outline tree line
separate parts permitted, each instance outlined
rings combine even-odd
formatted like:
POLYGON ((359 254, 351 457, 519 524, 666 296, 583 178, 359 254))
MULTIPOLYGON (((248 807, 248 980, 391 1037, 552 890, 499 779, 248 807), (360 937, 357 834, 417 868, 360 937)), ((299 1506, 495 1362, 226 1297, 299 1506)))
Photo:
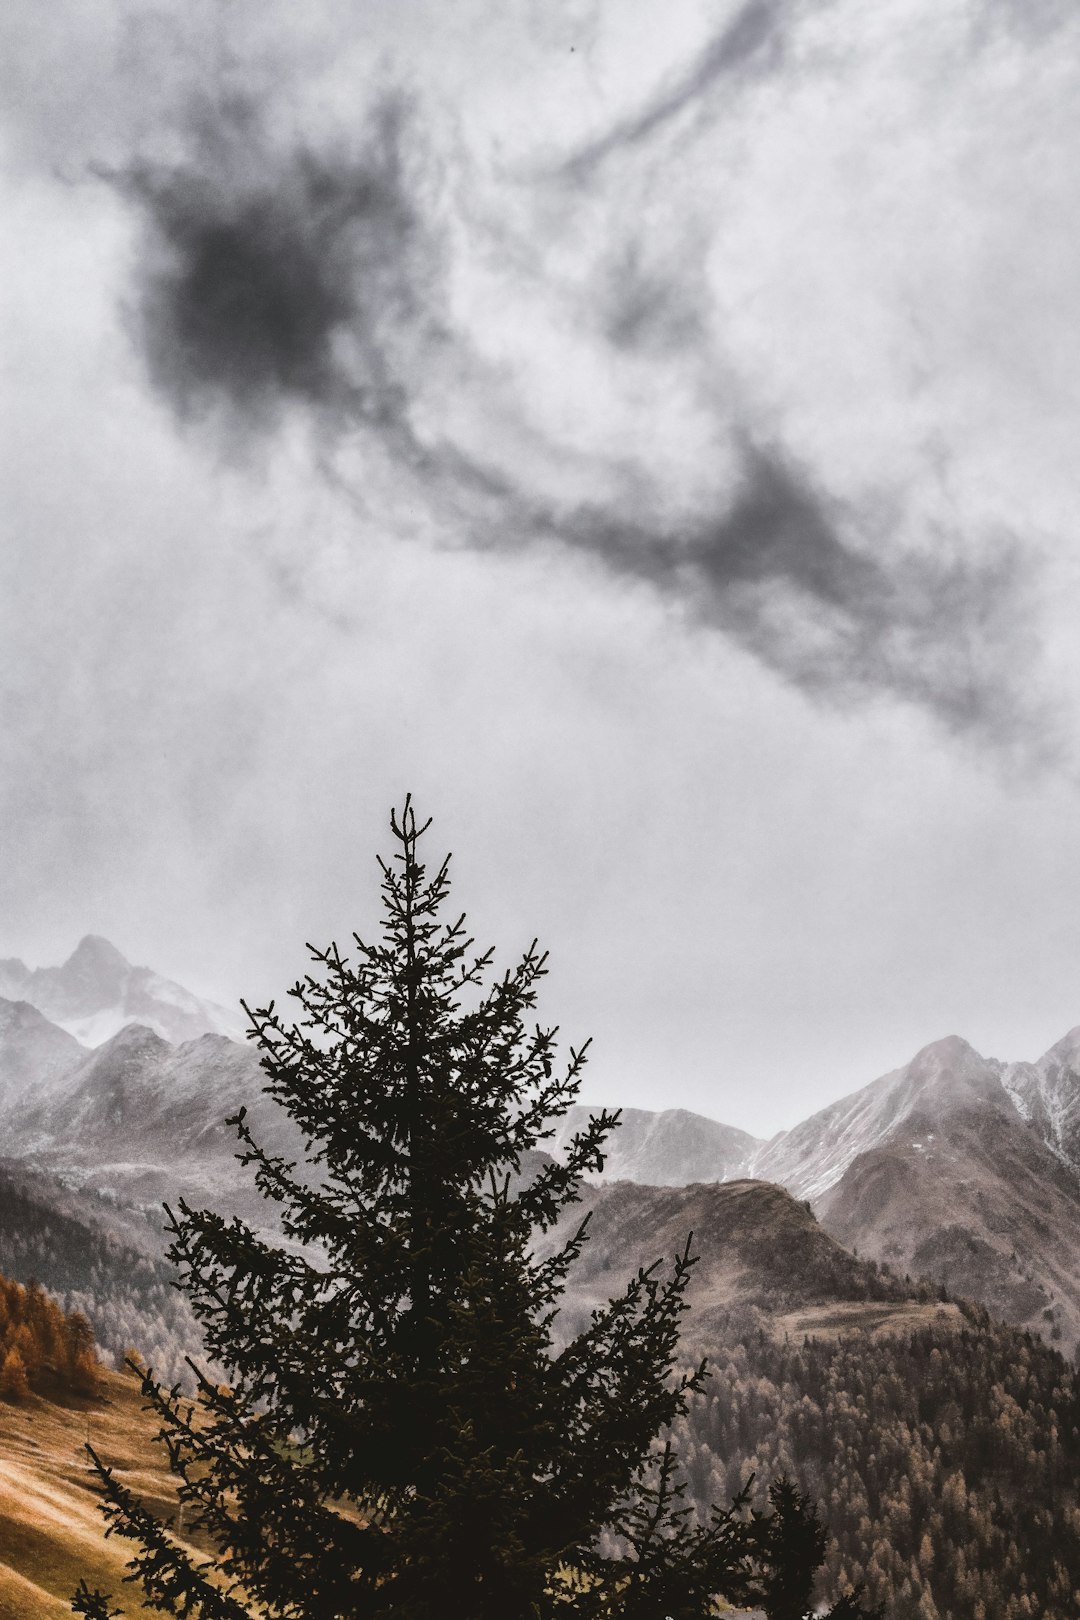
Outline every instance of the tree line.
POLYGON ((23 1285, 0 1276, 0 1400, 15 1402, 25 1400, 32 1392, 52 1394, 60 1391, 91 1397, 98 1392, 100 1370, 90 1323, 81 1311, 65 1312, 36 1281, 23 1285))

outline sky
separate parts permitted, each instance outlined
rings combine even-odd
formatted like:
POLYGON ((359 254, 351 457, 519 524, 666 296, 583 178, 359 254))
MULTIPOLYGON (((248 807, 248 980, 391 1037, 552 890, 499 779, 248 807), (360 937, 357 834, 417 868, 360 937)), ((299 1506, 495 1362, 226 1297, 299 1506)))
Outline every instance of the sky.
POLYGON ((313 0, 9 1, 0 16, 0 274, 0 954, 55 963, 88 931, 218 1000, 278 998, 306 966, 305 944, 373 931, 389 810, 411 790, 476 936, 508 962, 537 935, 552 955, 540 1016, 593 1047, 584 1100, 697 1110, 767 1137, 951 1032, 998 1058, 1034 1058, 1080 1020, 1080 709, 1078 473, 1080 434, 1080 15, 1049 0, 469 0, 313 0))

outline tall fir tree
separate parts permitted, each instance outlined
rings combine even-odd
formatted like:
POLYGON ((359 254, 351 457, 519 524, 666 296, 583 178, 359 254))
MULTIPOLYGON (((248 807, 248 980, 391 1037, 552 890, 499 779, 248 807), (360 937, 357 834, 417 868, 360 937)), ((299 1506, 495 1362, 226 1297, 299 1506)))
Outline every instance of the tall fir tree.
MULTIPOLYGON (((354 956, 311 948, 315 970, 290 991, 303 1016, 289 1023, 271 1005, 248 1011, 270 1094, 295 1120, 306 1147, 299 1165, 264 1152, 241 1113, 233 1120, 260 1193, 276 1205, 284 1243, 272 1243, 244 1223, 181 1204, 169 1217, 171 1256, 203 1330, 206 1351, 231 1380, 221 1386, 197 1368, 194 1399, 144 1374, 143 1395, 159 1420, 190 1536, 215 1552, 210 1562, 170 1532, 94 1452, 110 1532, 135 1543, 130 1574, 153 1609, 201 1620, 344 1620, 545 1620, 549 1617, 697 1620, 712 1612, 712 1599, 807 1590, 821 1548, 814 1536, 769 1535, 741 1499, 701 1526, 687 1508, 673 1450, 659 1439, 703 1381, 704 1366, 676 1375, 679 1323, 693 1261, 688 1244, 667 1275, 646 1268, 575 1338, 560 1347, 552 1333, 568 1274, 588 1234, 583 1220, 546 1259, 533 1246, 576 1200, 583 1175, 602 1166, 602 1145, 618 1116, 602 1110, 571 1142, 563 1163, 535 1154, 577 1095, 586 1047, 556 1068, 555 1031, 530 1022, 546 960, 533 943, 512 972, 492 974, 492 952, 474 953, 461 917, 448 917, 449 859, 429 876, 417 852, 421 828, 409 799, 390 825, 398 849, 382 867, 383 935, 372 943, 356 935, 354 956), (775 1572, 794 1557, 800 1572, 785 1579, 775 1572)), ((83 1584, 72 1606, 89 1620, 122 1613, 83 1584)))

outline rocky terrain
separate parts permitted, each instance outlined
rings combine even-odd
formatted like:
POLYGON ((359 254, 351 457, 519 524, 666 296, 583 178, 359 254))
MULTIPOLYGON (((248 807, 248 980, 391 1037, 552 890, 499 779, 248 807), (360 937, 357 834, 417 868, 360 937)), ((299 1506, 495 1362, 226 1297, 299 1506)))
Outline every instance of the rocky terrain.
MULTIPOLYGON (((813 1207, 826 1231, 858 1253, 943 1285, 952 1293, 977 1300, 1006 1320, 1040 1333, 1073 1354, 1080 1340, 1080 1032, 1075 1029, 1035 1063, 1006 1063, 983 1057, 957 1036, 924 1047, 911 1061, 765 1142, 738 1143, 738 1135, 699 1115, 632 1111, 631 1152, 623 1151, 616 1134, 601 1182, 627 1177, 644 1183, 669 1184, 679 1179, 673 1142, 686 1141, 697 1171, 722 1182, 746 1177, 776 1183, 813 1207)), ((555 1152, 565 1139, 565 1130, 554 1141, 555 1152)))

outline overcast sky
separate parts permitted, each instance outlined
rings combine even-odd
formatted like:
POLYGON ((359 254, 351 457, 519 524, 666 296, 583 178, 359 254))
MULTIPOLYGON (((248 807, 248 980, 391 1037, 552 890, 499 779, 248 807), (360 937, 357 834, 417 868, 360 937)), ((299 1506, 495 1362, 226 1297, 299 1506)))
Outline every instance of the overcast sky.
POLYGON ((510 956, 538 933, 553 955, 544 1013, 573 1039, 596 1038, 585 1099, 692 1108, 767 1135, 954 1031, 996 1057, 1035 1057, 1080 1019, 1080 649, 1080 14, 1052 0, 379 0, 164 0, 7 0, 0 17, 3 172, 0 627, 0 954, 57 962, 86 931, 218 998, 278 996, 305 966, 304 944, 370 928, 387 811, 410 788, 435 820, 428 847, 455 851, 456 894, 479 937, 510 956))

